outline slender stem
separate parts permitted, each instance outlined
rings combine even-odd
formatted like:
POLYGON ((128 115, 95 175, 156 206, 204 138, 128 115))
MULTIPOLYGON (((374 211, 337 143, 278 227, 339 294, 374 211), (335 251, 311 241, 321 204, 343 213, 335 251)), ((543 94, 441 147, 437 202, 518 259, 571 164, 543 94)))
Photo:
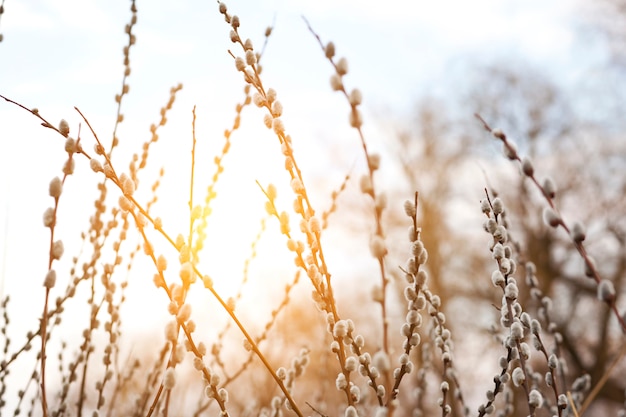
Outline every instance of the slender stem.
POLYGON ((192 145, 191 156, 190 179, 189 202, 190 217, 189 232, 188 244, 190 249, 192 246, 192 242, 193 226, 194 220, 191 216, 193 209, 194 184, 195 166, 195 161, 196 137, 196 106, 194 105, 192 113, 193 113, 192 130, 192 145))
POLYGON ((47 314, 50 288, 46 288, 45 300, 41 326, 41 381, 40 385, 41 389, 42 407, 42 413, 43 417, 47 417, 48 415, 46 388, 45 380, 46 376, 46 349, 47 327, 47 314))

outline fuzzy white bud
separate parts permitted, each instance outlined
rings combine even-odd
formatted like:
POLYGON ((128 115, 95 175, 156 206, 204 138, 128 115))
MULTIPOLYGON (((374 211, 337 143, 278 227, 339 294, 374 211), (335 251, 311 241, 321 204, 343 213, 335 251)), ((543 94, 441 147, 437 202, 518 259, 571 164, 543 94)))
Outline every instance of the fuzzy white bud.
POLYGON ((54 287, 56 282, 56 271, 52 269, 51 268, 46 275, 44 282, 44 287, 48 289, 50 289, 54 287))
POLYGON ((546 195, 550 198, 554 198, 556 194, 556 186, 554 182, 550 177, 546 178, 545 179, 542 187, 546 195))
POLYGON ((347 74, 348 70, 348 63, 346 57, 341 57, 343 58, 340 58, 336 65, 336 69, 337 73, 341 76, 347 74))
POLYGON ((571 229, 571 236, 575 243, 580 243, 585 240, 586 236, 585 228, 584 227, 580 222, 575 222, 577 223, 574 223, 571 229))
POLYGON ((411 218, 414 218, 416 214, 416 211, 415 206, 413 202, 409 200, 406 200, 404 203, 404 210, 406 215, 411 218))
POLYGON ((523 370, 519 367, 517 367, 513 370, 512 377, 514 385, 518 387, 522 385, 525 381, 525 376, 523 370))
POLYGON ((522 170, 525 176, 532 177, 534 174, 534 169, 533 165, 531 161, 528 157, 525 157, 522 161, 522 170))
POLYGON ((543 217, 546 224, 552 227, 557 227, 561 224, 562 220, 561 219, 558 215, 552 208, 548 207, 546 207, 543 212, 543 217))
POLYGON ((333 42, 330 42, 326 45, 325 50, 325 54, 326 58, 330 59, 334 57, 335 53, 335 46, 333 42))
POLYGON ((51 181, 49 185, 49 195, 54 198, 57 199, 61 195, 62 189, 62 182, 60 178, 58 177, 54 177, 51 181))
POLYGON ((362 95, 361 91, 357 89, 354 89, 350 92, 349 97, 349 101, 351 106, 357 106, 361 104, 362 100, 362 95))
POLYGON ((384 257, 387 253, 387 251, 384 240, 381 236, 376 235, 371 238, 370 244, 370 250, 374 258, 380 259, 384 257))
POLYGON ((615 299, 616 295, 616 291, 612 281, 606 279, 602 279, 599 284, 597 290, 597 296, 599 300, 609 303, 612 303, 615 299))
POLYGON ((62 119, 59 124, 59 131, 64 137, 68 137, 69 133, 70 133, 70 128, 68 123, 66 120, 62 119))
POLYGON ((166 390, 170 390, 174 387, 176 380, 176 376, 174 367, 170 367, 166 370, 164 378, 163 385, 166 390))

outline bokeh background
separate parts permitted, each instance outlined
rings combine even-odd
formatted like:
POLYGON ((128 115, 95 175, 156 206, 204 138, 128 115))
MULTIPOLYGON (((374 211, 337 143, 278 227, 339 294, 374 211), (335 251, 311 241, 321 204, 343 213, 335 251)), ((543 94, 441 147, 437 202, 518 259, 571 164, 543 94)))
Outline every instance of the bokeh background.
MULTIPOLYGON (((542 201, 472 115, 477 112, 518 142, 520 153, 532 157, 540 177, 552 176, 560 190, 558 201, 565 219, 587 224, 589 247, 604 275, 623 293, 626 263, 626 164, 626 47, 626 4, 623 0, 529 1, 277 1, 229 1, 229 11, 241 17, 241 34, 252 39, 257 50, 263 46, 266 27, 274 27, 262 56, 264 84, 276 90, 285 110, 283 120, 292 138, 311 194, 320 211, 331 206, 331 193, 350 175, 325 235, 340 304, 374 340, 379 329, 377 310, 366 309, 378 279, 367 244, 373 228, 370 203, 358 190, 358 179, 366 169, 356 132, 348 126, 348 104, 329 87, 332 70, 302 17, 306 18, 324 41, 334 41, 338 55, 349 59, 348 87, 363 91, 364 133, 370 149, 383 157, 376 185, 388 195, 389 207, 385 215, 390 255, 387 262, 401 298, 400 269, 408 252, 402 202, 420 191, 420 217, 429 254, 430 288, 442 297, 459 347, 457 367, 466 371, 470 402, 478 404, 498 363, 494 360, 477 370, 475 355, 492 342, 487 332, 500 296, 490 286, 490 259, 479 206, 486 186, 501 195, 509 208, 512 235, 520 242, 520 258, 536 262, 543 291, 555 298, 554 320, 565 329, 565 355, 572 361, 571 375, 588 372, 597 381, 611 358, 594 354, 600 347, 620 343, 619 331, 603 306, 594 301, 594 284, 583 276, 581 263, 564 233, 548 231, 541 221, 542 201)), ((151 155, 140 190, 145 200, 161 166, 165 169, 155 210, 175 234, 186 229, 193 109, 196 105, 198 197, 214 171, 213 158, 223 146, 223 130, 230 127, 245 86, 228 51, 240 56, 214 1, 138 2, 137 43, 130 50, 130 91, 121 104, 125 119, 117 131, 121 144, 113 160, 122 168, 150 137, 149 125, 157 122, 173 85, 184 84, 151 155)), ((5 1, 0 19, 0 94, 39 112, 53 123, 66 119, 74 136, 83 122, 73 107, 81 109, 105 144, 111 141, 123 71, 124 25, 130 20, 129 2, 49 1, 5 1)), ((49 181, 60 173, 65 156, 62 139, 23 110, 2 100, 0 116, 0 295, 11 294, 14 320, 25 325, 10 330, 17 339, 38 321, 45 277, 49 235, 42 223, 43 212, 51 203, 47 193, 49 181)), ((263 214, 264 197, 256 183, 277 185, 281 203, 288 209, 290 190, 276 138, 263 125, 263 114, 254 107, 245 109, 218 187, 202 266, 214 277, 217 286, 226 296, 235 295, 263 214)), ((275 222, 268 221, 241 304, 242 319, 260 331, 295 270, 275 222)), ((153 348, 151 339, 167 318, 166 299, 152 284, 150 264, 137 258, 131 275, 124 325, 131 335, 128 350, 153 348)), ((78 159, 77 174, 69 178, 61 200, 58 235, 66 246, 65 265, 81 252, 80 233, 87 229, 99 177, 78 159)), ((294 303, 276 335, 294 341, 294 349, 325 337, 323 331, 311 334, 307 324, 315 314, 313 305, 294 303)), ((600 407, 615 407, 623 401, 623 382, 615 375, 600 394, 600 407)), ((67 326, 59 338, 78 341, 82 332, 80 307, 76 306, 75 326, 67 326)), ((192 294, 203 316, 219 315, 206 296, 192 294)), ((84 143, 94 145, 84 123, 80 128, 84 143)), ((311 288, 300 282, 297 292, 305 300, 311 288)), ((207 327, 209 336, 222 327, 207 327)))

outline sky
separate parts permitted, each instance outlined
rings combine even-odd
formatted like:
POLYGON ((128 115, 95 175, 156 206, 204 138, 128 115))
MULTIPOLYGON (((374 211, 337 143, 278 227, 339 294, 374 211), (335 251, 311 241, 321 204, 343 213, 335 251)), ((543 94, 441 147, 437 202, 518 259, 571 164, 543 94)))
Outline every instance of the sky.
MULTIPOLYGON (((363 91, 364 132, 372 150, 382 152, 388 132, 377 123, 390 115, 408 115, 419 95, 450 91, 445 75, 464 62, 486 60, 499 54, 534 63, 549 62, 551 67, 566 68, 565 74, 576 73, 577 67, 571 65, 580 46, 572 20, 576 3, 565 2, 481 0, 470 2, 452 0, 440 1, 301 1, 229 1, 229 12, 241 18, 241 35, 252 39, 256 48, 261 47, 266 26, 275 27, 262 59, 264 83, 276 90, 285 110, 285 124, 303 158, 303 168, 320 190, 320 206, 328 202, 329 189, 338 186, 347 172, 364 168, 355 133, 347 125, 348 106, 344 99, 329 89, 330 66, 303 20, 304 16, 324 41, 333 40, 338 55, 347 57, 350 69, 345 85, 363 91)), ((243 82, 228 51, 242 55, 229 40, 229 28, 217 10, 217 3, 186 0, 174 3, 165 1, 138 2, 137 44, 131 48, 130 94, 123 101, 125 120, 118 131, 122 142, 118 165, 127 166, 129 152, 135 152, 149 136, 148 126, 158 121, 160 108, 167 102, 170 87, 183 83, 153 156, 152 174, 163 165, 166 169, 162 193, 172 196, 163 216, 184 231, 184 223, 178 224, 187 200, 189 151, 191 144, 191 110, 197 105, 198 157, 209 162, 222 146, 222 131, 232 124, 235 106, 242 98, 243 82)), ((106 143, 110 142, 116 107, 113 97, 119 92, 122 78, 122 48, 126 42, 124 27, 130 19, 129 2, 61 1, 38 1, 18 2, 7 0, 0 24, 0 93, 31 108, 36 107, 52 124, 66 118, 74 135, 82 121, 73 107, 80 108, 106 143)), ((32 283, 39 285, 45 275, 48 232, 42 226, 42 213, 51 204, 47 192, 50 180, 59 174, 65 159, 62 138, 43 128, 30 114, 4 101, 0 105, 0 293, 10 293, 32 283)), ((248 109, 229 158, 215 209, 216 228, 223 227, 214 250, 247 246, 257 232, 263 199, 256 183, 276 183, 280 193, 289 194, 276 139, 262 126, 262 115, 257 109, 248 109)), ((69 178, 61 205, 60 231, 70 254, 75 237, 87 225, 96 178, 83 161, 77 164, 77 175, 69 178)), ((242 265, 242 259, 229 259, 221 272, 227 274, 231 264, 242 265)), ((197 163, 209 176, 213 164, 197 163)), ((83 126, 84 143, 94 145, 83 126)))
MULTIPOLYGON (((461 63, 492 59, 493 55, 512 56, 531 63, 548 63, 548 69, 563 68, 565 78, 580 75, 581 67, 574 65, 583 46, 572 22, 577 2, 532 0, 356 1, 243 0, 226 2, 231 13, 241 17, 240 33, 261 47, 266 26, 275 27, 262 59, 264 84, 275 89, 284 107, 284 120, 302 160, 304 173, 311 176, 321 207, 328 203, 328 190, 338 186, 347 172, 363 168, 356 135, 348 126, 348 106, 344 99, 331 91, 329 81, 332 69, 301 17, 305 17, 324 41, 334 41, 338 55, 347 57, 350 69, 345 84, 363 91, 366 138, 374 151, 384 150, 387 131, 376 123, 389 115, 408 115, 420 94, 450 92, 445 75, 461 63)), ((158 121, 159 110, 168 100, 170 87, 183 83, 151 161, 151 173, 165 165, 162 194, 169 197, 162 207, 164 221, 175 230, 183 230, 188 188, 192 109, 197 106, 198 154, 203 175, 211 175, 212 158, 222 147, 222 132, 232 124, 235 106, 242 98, 243 83, 227 50, 238 56, 242 54, 229 40, 229 30, 213 1, 138 1, 137 43, 131 50, 130 92, 121 106, 126 119, 120 127, 119 166, 125 167, 129 153, 140 149, 141 143, 149 138, 149 125, 158 121)), ((82 121, 73 106, 79 107, 105 142, 109 144, 116 111, 114 96, 119 92, 123 73, 122 48, 126 42, 124 27, 130 18, 129 1, 40 0, 22 1, 7 0, 0 24, 0 94, 40 111, 52 124, 66 118, 74 135, 82 121)), ((42 222, 43 211, 52 203, 47 195, 49 181, 59 174, 65 157, 62 138, 41 127, 36 119, 23 110, 3 101, 0 109, 0 294, 22 293, 22 300, 32 296, 43 297, 41 286, 47 268, 46 257, 49 235, 42 222)), ((218 236, 209 246, 209 258, 224 263, 212 270, 215 275, 229 275, 233 265, 240 269, 247 252, 236 249, 249 246, 258 229, 264 200, 256 183, 276 183, 280 195, 290 195, 276 138, 263 127, 263 114, 257 109, 246 110, 240 130, 236 133, 220 189, 211 230, 218 236)), ((75 237, 86 227, 98 177, 90 172, 85 161, 77 161, 77 174, 69 178, 61 203, 58 237, 66 239, 66 259, 79 250, 75 237)), ((83 127, 84 143, 93 145, 93 140, 83 127)), ((147 176, 142 186, 150 186, 154 178, 147 176)), ((585 56, 593 61, 594 51, 585 56)))
MULTIPOLYGON (((347 56, 351 71, 346 83, 363 91, 365 115, 374 120, 382 114, 408 113, 418 95, 447 88, 440 77, 460 60, 479 59, 500 53, 521 56, 532 62, 549 62, 565 66, 571 59, 577 43, 570 17, 575 9, 570 2, 480 0, 471 2, 449 0, 437 2, 377 1, 271 1, 228 2, 229 12, 241 16, 241 33, 261 46, 263 33, 268 24, 275 27, 263 59, 266 84, 275 88, 284 105, 287 126, 308 145, 314 141, 333 142, 336 131, 342 136, 354 136, 345 125, 346 103, 330 91, 328 80, 332 71, 301 17, 306 17, 324 41, 332 40, 336 44, 338 56, 347 56)), ((115 116, 114 96, 121 88, 123 28, 129 19, 128 2, 48 1, 8 2, 0 26, 4 39, 0 46, 0 93, 29 107, 38 107, 44 116, 54 122, 66 117, 75 132, 80 120, 72 106, 78 106, 102 135, 110 135, 115 116)), ((243 85, 226 50, 234 47, 228 40, 229 30, 212 2, 187 1, 175 2, 138 2, 137 44, 131 52, 130 94, 122 106, 127 120, 122 126, 121 135, 137 137, 135 144, 147 138, 147 126, 157 119, 159 108, 167 101, 169 88, 181 82, 184 86, 171 118, 185 128, 172 140, 189 142, 189 122, 192 105, 198 105, 199 132, 214 139, 230 123, 243 85)), ((6 256, 2 271, 12 266, 15 248, 6 249, 6 240, 14 242, 28 224, 38 225, 48 182, 58 172, 63 156, 59 151, 60 140, 41 128, 31 116, 6 102, 0 106, 0 193, 4 196, 0 209, 0 236, 5 236, 2 253, 6 256)), ((367 124, 375 147, 383 134, 367 124)), ((250 115, 244 121, 260 123, 262 115, 250 115)))

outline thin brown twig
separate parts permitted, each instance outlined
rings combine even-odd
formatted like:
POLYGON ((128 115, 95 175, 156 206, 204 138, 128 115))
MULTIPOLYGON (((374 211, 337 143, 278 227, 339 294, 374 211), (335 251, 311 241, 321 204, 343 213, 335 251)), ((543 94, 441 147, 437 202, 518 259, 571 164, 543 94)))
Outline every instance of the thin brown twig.
POLYGON ((567 391, 567 396, 570 403, 570 405, 575 417, 580 417, 580 415, 577 410, 575 402, 570 391, 567 391))
POLYGON ((328 417, 328 416, 324 414, 307 401, 304 403, 311 408, 313 412, 314 412, 320 415, 320 417, 328 417))
POLYGON ((582 416, 595 398, 597 396, 608 380, 612 372, 617 366, 620 362, 626 353, 626 344, 624 344, 619 352, 606 370, 601 378, 596 384, 583 403, 580 409, 579 414, 582 416))

